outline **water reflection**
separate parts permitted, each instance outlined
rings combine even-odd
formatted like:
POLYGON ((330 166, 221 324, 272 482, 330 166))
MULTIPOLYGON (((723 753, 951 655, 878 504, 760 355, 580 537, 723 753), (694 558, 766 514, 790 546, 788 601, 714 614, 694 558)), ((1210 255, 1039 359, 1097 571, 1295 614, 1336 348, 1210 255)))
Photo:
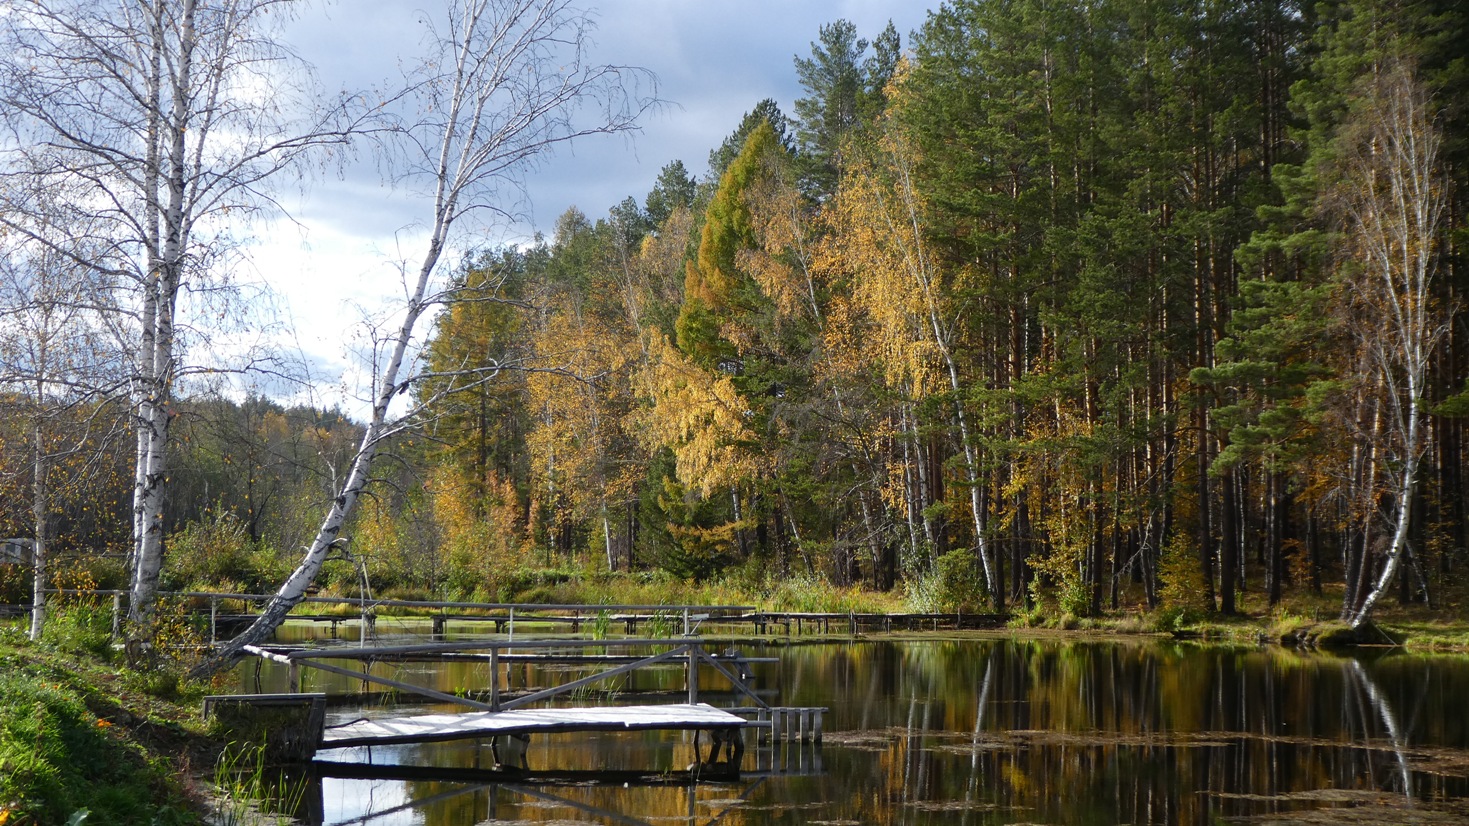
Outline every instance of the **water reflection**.
MULTIPOLYGON (((758 684, 778 691, 781 705, 828 707, 825 742, 819 752, 797 749, 766 756, 748 747, 741 783, 538 786, 411 780, 321 780, 317 818, 324 823, 494 823, 901 824, 1135 823, 1300 822, 1325 816, 1336 822, 1399 822, 1407 816, 1457 819, 1469 814, 1469 722, 1460 710, 1469 691, 1469 660, 1398 655, 1362 660, 1281 651, 1150 643, 1077 642, 1049 639, 969 638, 774 646, 745 653, 780 656, 780 663, 756 665, 758 684)), ((621 767, 673 773, 694 759, 691 737, 648 733, 537 736, 530 749, 533 769, 570 770, 621 767)), ((484 762, 485 744, 453 743, 377 750, 373 762, 464 768, 484 762)), ((435 669, 420 663, 398 666, 403 676, 441 687, 487 676, 462 662, 435 669)), ((683 676, 672 668, 642 677, 631 689, 676 691, 683 676)), ((564 679, 566 673, 525 667, 514 679, 530 687, 564 679)), ((361 709, 339 709, 337 715, 362 715, 361 709)))

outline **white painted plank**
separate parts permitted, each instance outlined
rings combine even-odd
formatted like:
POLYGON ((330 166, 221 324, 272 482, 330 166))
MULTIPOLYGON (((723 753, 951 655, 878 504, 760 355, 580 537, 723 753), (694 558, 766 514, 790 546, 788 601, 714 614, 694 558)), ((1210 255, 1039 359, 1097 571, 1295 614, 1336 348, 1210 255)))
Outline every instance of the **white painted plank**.
POLYGON ((707 729, 743 726, 747 722, 743 718, 705 704, 672 704, 668 705, 525 709, 497 712, 474 712, 454 714, 430 714, 359 721, 326 730, 321 748, 335 748, 358 745, 419 742, 489 736, 558 731, 659 729, 707 729))

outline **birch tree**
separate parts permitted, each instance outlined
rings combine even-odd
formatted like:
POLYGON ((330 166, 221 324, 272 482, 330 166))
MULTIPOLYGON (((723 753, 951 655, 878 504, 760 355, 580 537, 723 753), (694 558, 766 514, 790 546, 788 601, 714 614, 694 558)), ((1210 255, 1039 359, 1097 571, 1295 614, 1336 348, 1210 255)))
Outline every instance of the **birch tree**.
POLYGON ((179 296, 219 275, 218 261, 245 219, 274 208, 270 184, 315 148, 343 144, 354 126, 342 117, 345 108, 304 92, 306 72, 276 38, 276 27, 290 12, 289 0, 40 0, 8 6, 0 21, 0 97, 8 129, 2 160, 0 226, 86 266, 132 282, 132 399, 136 433, 129 650, 134 659, 148 643, 163 552, 163 524, 172 398, 183 369, 179 336, 189 320, 179 296), (65 227, 92 226, 83 256, 65 227), (61 221, 37 209, 37 203, 65 205, 61 221), (65 190, 67 199, 43 196, 65 190))
POLYGON ((381 340, 380 359, 374 363, 371 414, 358 450, 311 544, 257 621, 196 670, 199 675, 210 673, 237 656, 243 647, 268 637, 304 595, 332 551, 343 545, 343 531, 368 481, 385 441, 407 430, 444 395, 479 386, 513 365, 493 361, 451 377, 439 393, 416 397, 407 411, 394 410, 394 401, 428 374, 416 368, 417 326, 425 314, 455 295, 442 284, 441 260, 456 238, 455 231, 484 217, 507 216, 523 173, 558 147, 591 135, 627 133, 637 128, 637 118, 657 102, 639 88, 652 77, 641 69, 592 62, 589 55, 591 20, 568 0, 458 0, 428 34, 428 54, 405 93, 405 110, 422 114, 399 124, 391 136, 403 184, 425 197, 427 212, 425 248, 407 280, 402 315, 395 331, 381 340))
POLYGON ((19 465, 29 473, 32 552, 32 599, 30 639, 39 640, 45 623, 52 527, 58 498, 73 498, 84 485, 96 436, 117 423, 108 403, 125 394, 124 373, 114 337, 107 335, 106 289, 93 272, 43 247, 23 243, 20 249, 0 252, 0 388, 25 399, 28 459, 19 465))
POLYGON ((1446 205, 1446 186, 1440 167, 1441 142, 1431 101, 1409 66, 1393 60, 1363 84, 1359 103, 1338 136, 1340 182, 1326 203, 1340 220, 1348 280, 1344 292, 1349 296, 1357 340, 1372 374, 1362 379, 1378 391, 1374 449, 1382 458, 1384 518, 1392 534, 1371 587, 1361 594, 1348 587, 1341 616, 1356 629, 1367 623, 1376 602, 1391 584, 1408 546, 1413 499, 1417 492, 1419 468, 1426 444, 1424 399, 1429 368, 1435 345, 1447 329, 1433 292, 1436 251, 1441 238, 1446 205))
POLYGON ((988 515, 982 500, 981 459, 964 397, 967 386, 956 352, 957 314, 950 301, 959 274, 944 271, 927 245, 924 196, 914 184, 914 149, 901 131, 889 125, 874 143, 875 160, 855 163, 838 191, 830 215, 836 240, 827 246, 825 266, 853 273, 853 304, 870 317, 882 349, 877 358, 884 367, 886 382, 915 403, 947 392, 951 398, 948 412, 962 452, 963 484, 967 490, 975 554, 990 599, 1000 608, 1004 595, 998 591, 993 550, 988 541, 988 515))

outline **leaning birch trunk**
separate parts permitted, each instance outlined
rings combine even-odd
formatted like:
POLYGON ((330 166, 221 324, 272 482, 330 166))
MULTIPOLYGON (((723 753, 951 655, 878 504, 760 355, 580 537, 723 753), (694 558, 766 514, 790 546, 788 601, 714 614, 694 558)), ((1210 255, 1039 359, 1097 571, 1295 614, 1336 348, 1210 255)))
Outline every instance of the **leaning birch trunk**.
MULTIPOLYGON (((584 63, 588 34, 586 16, 567 0, 459 0, 447 8, 446 35, 434 44, 440 50, 425 61, 426 74, 406 97, 417 98, 423 120, 405 125, 398 133, 408 166, 432 183, 432 218, 428 243, 387 363, 376 381, 371 418, 345 480, 299 564, 274 595, 264 612, 246 631, 192 671, 197 676, 210 675, 239 655, 245 646, 268 638, 302 599, 332 549, 337 547, 384 439, 401 430, 407 417, 389 422, 390 407, 397 395, 406 392, 414 377, 402 375, 417 321, 437 299, 428 288, 456 221, 474 210, 504 211, 486 200, 501 186, 516 183, 515 172, 558 145, 586 135, 623 133, 635 129, 637 118, 657 101, 634 96, 624 83, 643 72, 625 67, 584 63), (572 114, 589 101, 601 106, 591 126, 573 125, 572 114)), ((473 387, 493 377, 495 371, 466 378, 465 387, 473 387)))
POLYGON ((429 280, 441 253, 446 225, 440 221, 420 270, 408 309, 394 342, 389 360, 378 381, 371 417, 345 480, 301 561, 273 596, 266 608, 250 627, 223 647, 216 656, 195 669, 196 676, 205 676, 236 657, 245 647, 265 640, 284 622, 288 612, 302 601, 332 549, 336 547, 342 531, 370 477, 371 469, 388 423, 389 408, 394 398, 407 387, 398 380, 414 329, 423 311, 429 280))
MULTIPOLYGON (((1378 600, 1392 583, 1407 548, 1412 499, 1416 491, 1416 480, 1419 458, 1416 452, 1410 453, 1397 481, 1396 500, 1396 515, 1393 537, 1382 568, 1372 588, 1350 618, 1350 624, 1355 629, 1360 629, 1369 621, 1372 610, 1378 600)), ((1416 423, 1409 426, 1415 433, 1412 441, 1416 446, 1416 423)))

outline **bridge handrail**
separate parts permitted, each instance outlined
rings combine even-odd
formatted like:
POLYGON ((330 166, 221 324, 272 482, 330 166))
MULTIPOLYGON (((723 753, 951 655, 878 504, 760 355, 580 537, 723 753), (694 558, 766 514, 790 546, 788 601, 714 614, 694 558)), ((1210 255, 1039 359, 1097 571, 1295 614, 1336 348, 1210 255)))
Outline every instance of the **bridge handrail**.
MULTIPOLYGON (((316 595, 303 598, 302 603, 341 604, 374 607, 412 607, 438 609, 451 608, 486 610, 549 611, 555 610, 596 612, 603 611, 714 611, 722 613, 744 613, 758 610, 756 606, 691 604, 504 603, 422 600, 410 600, 323 596, 316 595)), ((250 594, 183 591, 185 592, 159 592, 159 596, 210 599, 226 599, 258 602, 272 599, 275 594, 250 594)), ((66 595, 126 596, 129 591, 114 589, 47 589, 46 593, 66 595)))

